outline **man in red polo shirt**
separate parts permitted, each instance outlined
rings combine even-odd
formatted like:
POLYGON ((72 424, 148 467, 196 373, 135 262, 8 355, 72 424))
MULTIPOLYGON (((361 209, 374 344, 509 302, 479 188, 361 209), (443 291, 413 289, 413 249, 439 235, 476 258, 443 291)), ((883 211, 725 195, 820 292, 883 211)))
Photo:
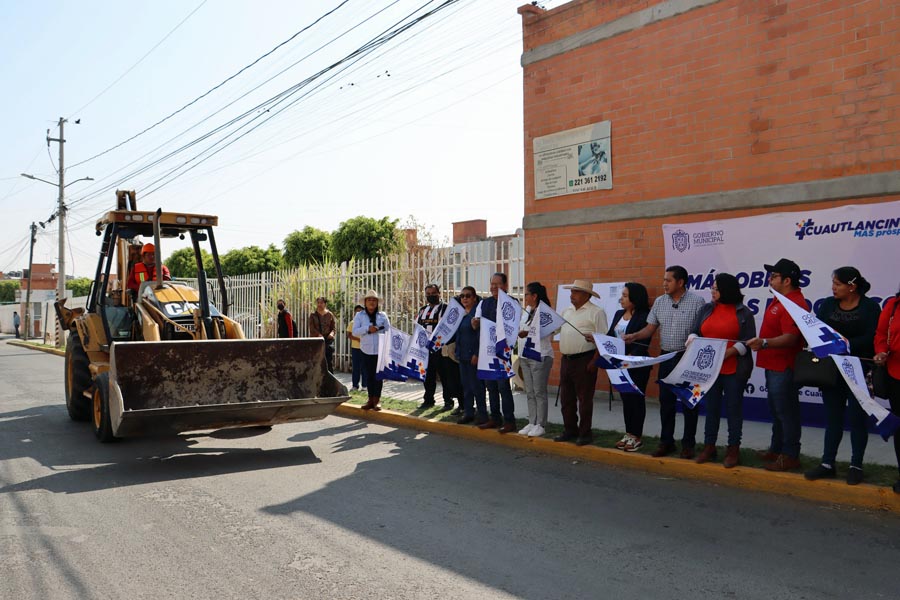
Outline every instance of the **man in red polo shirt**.
MULTIPOLYGON (((135 293, 139 290, 140 284, 146 281, 152 281, 156 279, 155 247, 151 242, 143 245, 141 252, 142 262, 135 264, 127 278, 127 288, 134 291, 135 293)), ((171 280, 169 269, 164 265, 162 265, 163 280, 171 280)))
MULTIPOLYGON (((758 337, 752 339, 746 344, 753 350, 757 351, 756 365, 765 370, 769 409, 772 415, 772 435, 770 447, 762 456, 767 463, 763 466, 769 471, 785 471, 799 468, 800 439, 801 433, 799 391, 793 380, 794 362, 797 355, 803 347, 803 339, 799 329, 783 305, 776 298, 766 309, 758 337)), ((807 311, 806 301, 799 287, 801 272, 799 266, 789 259, 782 258, 774 265, 764 265, 769 275, 769 286, 787 298, 807 311)))

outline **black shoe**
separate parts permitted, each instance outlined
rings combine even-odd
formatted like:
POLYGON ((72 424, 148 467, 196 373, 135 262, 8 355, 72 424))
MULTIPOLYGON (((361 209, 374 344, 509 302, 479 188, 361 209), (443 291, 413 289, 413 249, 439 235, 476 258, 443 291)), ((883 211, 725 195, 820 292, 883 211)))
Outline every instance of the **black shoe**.
POLYGON ((863 472, 861 468, 851 466, 847 473, 846 481, 848 485, 856 485, 860 484, 863 480, 863 472))
POLYGON ((577 439, 577 435, 568 433, 564 431, 563 433, 553 438, 555 442, 563 442, 575 440, 577 439))
POLYGON ((444 412, 453 410, 454 406, 455 405, 451 402, 452 403, 445 403, 441 409, 440 412, 444 412))
POLYGON ((419 407, 419 408, 423 409, 432 408, 435 406, 435 402, 433 400, 431 401, 426 401, 422 403, 419 407))
POLYGON ((451 413, 452 416, 460 416, 464 414, 464 410, 460 407, 456 407, 451 413))
POLYGON ((804 473, 805 479, 812 481, 820 479, 834 479, 836 475, 835 469, 826 467, 824 465, 820 464, 804 473))
POLYGON ((583 446, 592 444, 593 440, 592 441, 592 436, 579 436, 575 442, 577 446, 583 446))
POLYGON ((476 420, 474 416, 462 416, 457 420, 457 424, 465 425, 466 424, 472 423, 476 420))

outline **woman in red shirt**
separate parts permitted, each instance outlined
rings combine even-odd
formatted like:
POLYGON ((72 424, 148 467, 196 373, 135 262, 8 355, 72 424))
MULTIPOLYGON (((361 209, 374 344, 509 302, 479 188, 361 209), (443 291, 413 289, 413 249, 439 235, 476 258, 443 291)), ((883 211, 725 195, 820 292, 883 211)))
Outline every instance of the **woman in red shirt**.
POLYGON ((737 278, 729 273, 719 273, 715 278, 711 293, 712 301, 704 306, 699 313, 691 335, 729 340, 719 376, 705 396, 706 412, 704 439, 704 447, 695 460, 701 464, 717 457, 716 445, 720 422, 723 399, 726 405, 728 424, 728 442, 724 464, 727 469, 739 465, 739 450, 741 442, 743 420, 742 409, 744 390, 753 368, 753 359, 749 348, 743 343, 757 336, 754 316, 742 302, 743 298, 737 278))
MULTIPOLYGON (((888 373, 888 398, 892 412, 900 416, 900 317, 896 316, 898 305, 900 301, 900 290, 896 295, 886 303, 881 312, 874 339, 875 354, 874 360, 877 365, 886 365, 888 373)), ((894 446, 898 464, 900 470, 900 438, 894 434, 894 446)), ((900 480, 893 485, 893 492, 900 494, 900 480)))

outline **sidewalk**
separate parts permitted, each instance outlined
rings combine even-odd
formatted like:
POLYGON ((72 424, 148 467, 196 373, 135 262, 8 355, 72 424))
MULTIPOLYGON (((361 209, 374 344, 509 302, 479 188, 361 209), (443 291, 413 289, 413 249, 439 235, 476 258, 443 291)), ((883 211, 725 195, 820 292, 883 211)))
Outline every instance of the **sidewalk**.
MULTIPOLYGON (((607 392, 598 390, 595 394, 593 420, 593 428, 624 431, 624 421, 621 402, 617 393, 610 409, 607 392)), ((767 450, 771 436, 771 423, 744 420, 742 447, 767 450)), ((879 435, 871 434, 865 455, 865 463, 892 466, 897 466, 892 442, 885 442, 879 435)), ((383 396, 403 400, 421 402, 423 393, 423 384, 413 380, 406 382, 385 381, 383 396)), ((801 436, 802 452, 809 456, 820 456, 823 448, 824 429, 815 427, 803 427, 801 436)), ((660 425, 658 403, 655 399, 648 399, 644 433, 648 435, 658 435, 660 425)), ((528 418, 527 401, 525 391, 513 389, 516 418, 528 418)), ((548 419, 551 423, 562 424, 562 417, 559 405, 555 406, 556 388, 550 388, 550 402, 548 419)), ((839 461, 850 461, 850 432, 845 432, 837 457, 839 461)), ((705 416, 701 415, 698 424, 698 445, 702 445, 705 416)), ((723 419, 719 435, 719 445, 724 445, 727 435, 727 424, 723 419)), ((336 377, 349 388, 351 384, 350 373, 335 373, 336 377)), ((676 428, 676 440, 680 440, 683 422, 679 413, 676 428)), ((439 405, 442 401, 441 388, 439 384, 434 398, 439 405)))

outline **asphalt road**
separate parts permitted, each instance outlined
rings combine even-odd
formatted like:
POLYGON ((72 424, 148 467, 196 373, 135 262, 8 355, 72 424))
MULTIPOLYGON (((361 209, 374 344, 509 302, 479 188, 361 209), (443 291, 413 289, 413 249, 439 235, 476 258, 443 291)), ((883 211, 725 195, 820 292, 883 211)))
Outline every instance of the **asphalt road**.
POLYGON ((161 439, 138 439, 103 445, 95 441, 87 424, 70 422, 63 406, 62 358, 0 343, 0 598, 30 599, 297 598, 512 598, 710 598, 898 598, 895 570, 900 554, 900 519, 889 514, 855 511, 745 491, 661 477, 333 417, 320 422, 284 425, 256 435, 223 431, 161 439))

